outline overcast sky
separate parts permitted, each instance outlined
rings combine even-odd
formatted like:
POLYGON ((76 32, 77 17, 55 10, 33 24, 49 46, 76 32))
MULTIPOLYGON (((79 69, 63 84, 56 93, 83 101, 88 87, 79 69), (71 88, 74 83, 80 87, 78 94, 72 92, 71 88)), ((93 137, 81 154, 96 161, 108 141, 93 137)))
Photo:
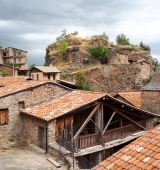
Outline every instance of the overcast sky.
POLYGON ((55 41, 57 36, 61 35, 61 30, 66 29, 68 33, 73 33, 74 31, 78 31, 80 36, 87 37, 97 34, 101 34, 104 32, 108 35, 111 42, 115 42, 116 36, 119 34, 124 33, 132 44, 137 44, 141 41, 150 46, 152 56, 160 61, 160 49, 159 51, 160 43, 160 0, 132 0, 134 1, 126 0, 56 0, 26 0, 28 1, 20 0, 0 0, 0 40, 4 49, 9 46, 29 51, 28 52, 29 64, 44 65, 45 50, 47 46, 55 41))

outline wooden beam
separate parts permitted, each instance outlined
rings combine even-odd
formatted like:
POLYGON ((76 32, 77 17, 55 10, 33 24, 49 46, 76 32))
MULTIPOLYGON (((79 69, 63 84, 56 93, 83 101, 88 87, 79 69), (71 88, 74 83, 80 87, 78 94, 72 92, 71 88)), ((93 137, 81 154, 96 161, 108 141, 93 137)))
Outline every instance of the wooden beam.
POLYGON ((136 125, 145 130, 147 130, 145 127, 141 126, 141 125, 130 118, 122 113, 122 112, 114 108, 114 107, 107 104, 107 105, 113 109, 116 113, 118 113, 124 117, 129 120, 136 125))
POLYGON ((118 113, 133 123, 141 128, 145 130, 147 130, 145 127, 141 126, 141 125, 130 118, 122 113, 123 112, 117 111, 116 112, 118 113))
POLYGON ((90 120, 97 110, 101 104, 100 102, 99 104, 97 104, 93 110, 85 121, 77 132, 73 138, 74 139, 78 138, 77 137, 81 132, 90 120))
POLYGON ((103 135, 104 134, 110 123, 114 116, 116 112, 113 112, 113 113, 110 118, 108 122, 103 131, 103 135))

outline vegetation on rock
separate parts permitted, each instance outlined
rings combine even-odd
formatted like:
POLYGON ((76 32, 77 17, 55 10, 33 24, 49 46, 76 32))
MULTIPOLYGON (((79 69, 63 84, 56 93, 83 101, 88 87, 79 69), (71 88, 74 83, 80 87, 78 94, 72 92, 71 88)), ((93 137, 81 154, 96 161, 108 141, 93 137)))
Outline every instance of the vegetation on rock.
POLYGON ((60 57, 64 55, 66 52, 69 45, 68 46, 68 41, 67 43, 64 39, 63 41, 58 41, 56 44, 58 52, 58 56, 60 57))
POLYGON ((1 45, 1 42, 0 44, 0 50, 4 49, 3 48, 1 45))
POLYGON ((139 45, 142 49, 147 51, 151 51, 150 46, 149 45, 143 44, 142 40, 139 44, 139 45))
POLYGON ((46 61, 44 62, 44 66, 49 66, 50 63, 46 61))
POLYGON ((77 72, 77 74, 75 76, 76 81, 76 85, 81 89, 84 90, 91 91, 90 85, 87 81, 84 75, 85 74, 80 73, 82 72, 77 72))
POLYGON ((127 36, 122 33, 116 37, 116 43, 119 45, 130 45, 129 39, 125 37, 127 36))

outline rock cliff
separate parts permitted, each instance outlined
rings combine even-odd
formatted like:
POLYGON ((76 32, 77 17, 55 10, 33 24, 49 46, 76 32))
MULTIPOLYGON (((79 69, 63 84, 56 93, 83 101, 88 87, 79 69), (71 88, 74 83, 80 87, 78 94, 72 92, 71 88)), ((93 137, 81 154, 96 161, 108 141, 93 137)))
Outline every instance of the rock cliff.
POLYGON ((52 63, 53 65, 62 70, 62 79, 75 82, 74 78, 77 71, 80 71, 84 73, 87 79, 90 84, 92 89, 99 91, 106 92, 112 94, 116 94, 117 92, 128 91, 138 91, 142 87, 143 87, 149 77, 149 76, 154 69, 155 64, 151 55, 149 51, 145 51, 138 46, 129 46, 115 45, 107 41, 107 39, 101 37, 85 38, 80 37, 73 35, 68 35, 65 40, 69 45, 66 52, 62 57, 58 57, 58 52, 57 48, 56 43, 49 45, 46 50, 46 62, 52 63), (90 58, 89 48, 97 45, 101 45, 108 48, 109 52, 107 60, 99 61, 95 64, 90 58))

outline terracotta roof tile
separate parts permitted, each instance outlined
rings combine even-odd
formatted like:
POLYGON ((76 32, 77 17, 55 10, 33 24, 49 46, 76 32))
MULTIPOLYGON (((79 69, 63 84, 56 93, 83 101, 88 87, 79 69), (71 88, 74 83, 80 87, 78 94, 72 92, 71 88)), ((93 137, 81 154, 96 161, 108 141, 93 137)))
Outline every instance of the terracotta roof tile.
POLYGON ((36 81, 31 80, 27 81, 23 81, 9 85, 5 86, 6 87, 1 87, 0 90, 0 97, 3 97, 17 92, 33 87, 46 83, 46 81, 36 81))
MULTIPOLYGON (((110 157, 105 160, 105 162, 110 162, 110 166, 112 162, 112 166, 110 168, 110 170, 116 169, 120 169, 139 170, 137 169, 146 170, 144 169, 151 170, 155 169, 159 170, 160 168, 160 146, 158 146, 160 143, 160 135, 159 131, 160 129, 160 125, 149 131, 138 139, 134 141, 130 144, 126 146, 120 150, 117 153, 113 154, 116 155, 117 160, 116 161, 114 160, 113 162, 113 157, 110 157), (153 140, 149 137, 156 133, 156 138, 153 140), (138 143, 139 141, 139 145, 138 143)), ((108 168, 104 167, 103 168, 103 163, 102 163, 98 166, 101 166, 103 170, 105 170, 108 168)))
POLYGON ((22 110, 23 113, 39 118, 48 121, 63 115, 64 114, 71 112, 75 111, 74 110, 84 106, 90 103, 94 102, 99 99, 107 95, 104 93, 92 92, 79 90, 75 90, 67 94, 55 99, 48 102, 43 103, 37 106, 30 108, 29 108, 22 110))
POLYGON ((141 108, 142 104, 141 97, 141 92, 126 92, 122 93, 119 93, 117 94, 126 100, 131 104, 138 108, 141 108))
POLYGON ((20 82, 25 81, 27 77, 22 76, 18 76, 16 77, 0 77, 0 86, 5 86, 13 84, 20 82))

